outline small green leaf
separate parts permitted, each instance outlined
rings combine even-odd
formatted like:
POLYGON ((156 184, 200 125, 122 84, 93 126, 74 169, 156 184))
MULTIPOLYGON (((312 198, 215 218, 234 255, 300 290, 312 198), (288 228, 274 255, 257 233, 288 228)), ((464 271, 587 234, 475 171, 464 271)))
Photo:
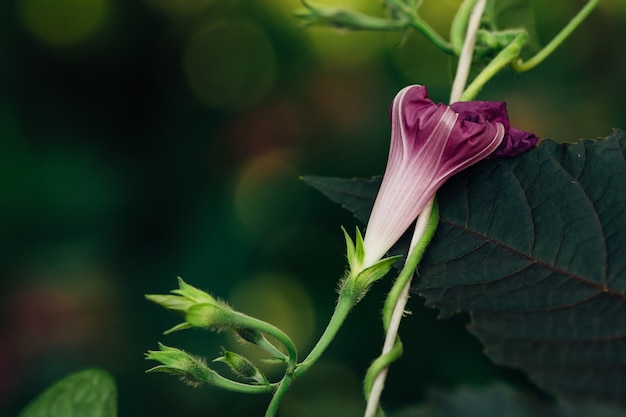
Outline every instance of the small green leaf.
POLYGON ((48 388, 36 398, 20 413, 17 417, 117 417, 117 393, 115 383, 110 374, 103 370, 93 368, 89 368, 67 376, 48 388))

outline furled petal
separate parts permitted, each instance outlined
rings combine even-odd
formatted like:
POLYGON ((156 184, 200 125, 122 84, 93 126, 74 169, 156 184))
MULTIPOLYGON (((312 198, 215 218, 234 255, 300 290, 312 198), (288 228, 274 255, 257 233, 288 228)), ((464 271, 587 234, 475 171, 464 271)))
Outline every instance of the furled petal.
POLYGON ((498 156, 515 155, 535 145, 536 136, 510 127, 505 103, 479 101, 454 104, 450 106, 434 103, 428 98, 425 86, 414 85, 405 88, 399 92, 392 103, 391 112, 392 135, 389 156, 385 173, 368 224, 364 240, 365 258, 362 267, 366 268, 379 261, 415 220, 426 204, 449 177, 491 155, 498 156))
POLYGON ((502 123, 506 132, 502 142, 494 152, 489 156, 499 158, 513 156, 520 154, 534 147, 538 141, 538 137, 534 134, 517 129, 509 126, 509 120, 505 102, 479 101, 471 101, 469 102, 458 102, 451 104, 451 108, 458 113, 460 118, 476 122, 484 120, 502 123))

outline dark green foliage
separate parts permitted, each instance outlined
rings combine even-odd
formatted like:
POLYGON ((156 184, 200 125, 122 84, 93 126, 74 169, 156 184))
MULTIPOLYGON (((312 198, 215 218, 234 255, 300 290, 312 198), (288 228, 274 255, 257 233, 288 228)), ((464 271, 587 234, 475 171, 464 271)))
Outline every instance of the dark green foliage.
POLYGON ((393 415, 396 417, 622 417, 626 414, 622 410, 609 406, 597 404, 574 404, 565 402, 555 403, 544 403, 525 395, 520 394, 503 384, 490 387, 480 388, 464 388, 452 393, 444 392, 433 392, 430 396, 430 400, 422 405, 393 415))

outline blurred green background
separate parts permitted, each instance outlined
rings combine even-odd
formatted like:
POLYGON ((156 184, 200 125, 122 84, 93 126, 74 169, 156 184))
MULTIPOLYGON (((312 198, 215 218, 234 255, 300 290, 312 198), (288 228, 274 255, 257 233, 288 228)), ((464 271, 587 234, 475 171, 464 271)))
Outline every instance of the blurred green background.
MULTIPOLYGON (((219 356, 220 346, 236 347, 229 336, 190 331, 164 336, 160 333, 178 322, 177 318, 144 300, 143 293, 164 293, 176 287, 176 276, 286 330, 305 354, 322 331, 334 304, 336 283, 344 268, 343 239, 339 226, 355 227, 350 215, 298 181, 298 175, 367 176, 383 173, 389 138, 388 107, 396 92, 407 84, 426 84, 434 101, 447 101, 455 64, 414 33, 349 33, 317 28, 303 30, 291 13, 300 6, 297 0, 4 0, 0 4, 0 415, 13 416, 39 391, 68 372, 93 364, 109 370, 118 381, 121 416, 260 416, 269 398, 226 393, 212 388, 193 389, 164 374, 147 375, 143 353, 162 342, 211 358, 219 356)), ((626 54, 626 1, 605 0, 576 33, 541 66, 525 74, 503 73, 487 86, 479 98, 507 101, 513 125, 561 141, 608 135, 612 127, 626 128, 626 54)), ((464 330, 466 315, 442 321, 415 296, 401 330, 405 344, 405 359, 392 367, 383 402, 392 409, 420 401, 431 389, 504 380, 531 390, 520 373, 495 367, 482 356, 480 344, 464 330)), ((390 280, 379 283, 357 308, 319 365, 293 387, 283 406, 284 416, 359 416, 363 408, 360 383, 365 369, 381 348, 382 334, 378 313, 390 280)), ((535 43, 545 43, 575 14, 584 1, 534 1, 535 43)), ((424 15, 445 35, 459 0, 425 0, 424 15)), ((342 0, 338 4, 381 15, 379 0, 342 0)))

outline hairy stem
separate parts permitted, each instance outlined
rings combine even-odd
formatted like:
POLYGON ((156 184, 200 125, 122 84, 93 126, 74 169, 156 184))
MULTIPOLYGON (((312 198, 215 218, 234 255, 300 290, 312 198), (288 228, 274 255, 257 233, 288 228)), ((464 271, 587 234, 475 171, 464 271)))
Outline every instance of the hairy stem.
POLYGON ((283 378, 279 384, 273 396, 271 401, 266 410, 265 417, 274 417, 278 411, 281 402, 283 397, 291 385, 293 381, 293 373, 287 373, 283 378))

